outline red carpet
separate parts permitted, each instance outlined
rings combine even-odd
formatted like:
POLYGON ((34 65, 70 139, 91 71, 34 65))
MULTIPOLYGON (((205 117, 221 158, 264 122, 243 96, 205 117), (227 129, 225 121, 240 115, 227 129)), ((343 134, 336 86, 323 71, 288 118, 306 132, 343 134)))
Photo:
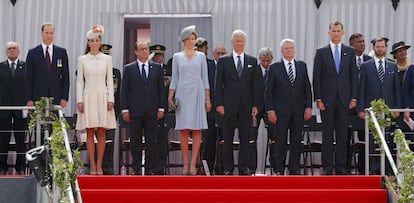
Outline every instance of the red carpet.
POLYGON ((242 176, 152 176, 78 176, 82 196, 84 203, 97 202, 149 202, 153 203, 168 202, 177 202, 184 203, 188 202, 211 203, 216 202, 231 203, 282 202, 351 202, 355 203, 382 202, 387 202, 387 191, 382 188, 382 181, 380 176, 242 176))

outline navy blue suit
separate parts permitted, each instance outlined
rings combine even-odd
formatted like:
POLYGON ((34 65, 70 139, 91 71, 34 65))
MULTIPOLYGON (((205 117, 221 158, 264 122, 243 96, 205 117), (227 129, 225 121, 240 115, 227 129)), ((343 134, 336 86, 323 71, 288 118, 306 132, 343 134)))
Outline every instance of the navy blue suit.
MULTIPOLYGON (((403 108, 414 108, 414 65, 410 65, 407 70, 405 74, 402 91, 403 101, 403 108)), ((403 79, 401 78, 400 78, 401 80, 403 79)))
MULTIPOLYGON (((209 168, 210 172, 213 172, 216 159, 217 143, 217 139, 222 140, 222 119, 220 115, 216 112, 215 105, 216 104, 215 99, 215 92, 216 70, 217 70, 215 60, 207 59, 208 72, 208 76, 210 89, 210 99, 212 106, 212 110, 209 112, 207 112, 207 116, 208 128, 207 133, 203 139, 205 141, 203 145, 204 148, 203 159, 207 161, 209 168)), ((215 174, 219 174, 219 171, 215 171, 215 174)))
POLYGON ((324 104, 325 110, 321 111, 322 125, 322 164, 326 173, 331 173, 335 167, 337 174, 347 173, 346 161, 347 155, 348 118, 350 112, 348 108, 352 99, 356 99, 357 93, 358 77, 354 49, 341 43, 341 51, 340 56, 341 60, 339 73, 337 73, 333 56, 330 45, 317 49, 314 60, 313 82, 314 98, 317 101, 321 100, 324 104), (333 143, 333 133, 335 130, 336 144, 335 149, 333 143))
POLYGON ((67 54, 66 49, 53 45, 53 51, 52 62, 50 66, 50 71, 48 69, 45 57, 42 46, 41 45, 29 50, 26 61, 26 85, 25 90, 26 96, 26 100, 38 101, 42 97, 54 97, 54 104, 59 104, 61 99, 68 101, 69 87, 69 69, 68 58, 67 54))
POLYGON ((239 167, 239 172, 242 174, 247 174, 248 147, 248 141, 250 134, 252 119, 251 113, 253 107, 258 107, 259 103, 260 90, 260 86, 259 86, 261 74, 257 66, 257 59, 244 53, 244 57, 243 70, 240 78, 238 75, 232 53, 221 57, 217 64, 216 95, 216 106, 224 106, 225 113, 224 116, 224 124, 223 135, 224 139, 223 158, 224 170, 230 175, 234 169, 233 146, 233 140, 235 128, 238 128, 239 132, 240 144, 239 159, 238 163, 239 167))
POLYGON ((266 106, 266 111, 275 111, 277 117, 277 121, 275 125, 275 136, 276 140, 275 147, 275 157, 274 155, 275 170, 283 175, 287 151, 287 140, 288 130, 290 130, 290 142, 291 148, 289 158, 289 171, 293 174, 298 174, 299 170, 300 152, 302 151, 303 147, 301 143, 302 137, 302 132, 304 125, 304 116, 305 108, 312 108, 312 102, 311 87, 307 71, 306 62, 294 60, 296 74, 295 79, 292 85, 289 79, 283 59, 270 66, 269 75, 265 96, 266 106))
MULTIPOLYGON (((6 131, 15 130, 14 135, 16 143, 16 152, 18 153, 16 161, 16 171, 20 172, 25 169, 25 154, 26 149, 24 141, 25 139, 25 131, 27 128, 27 119, 22 117, 22 111, 0 111, 0 171, 7 171, 7 156, 11 133, 6 131), (13 120, 13 126, 12 123, 12 118, 13 120)), ((13 78, 8 60, 7 60, 0 63, 0 106, 25 106, 26 102, 24 94, 25 74, 25 62, 19 60, 15 66, 15 73, 13 78)))
POLYGON ((149 67, 148 78, 144 79, 140 71, 141 67, 138 67, 138 62, 136 61, 124 66, 121 90, 121 108, 123 111, 128 110, 131 120, 129 124, 130 140, 131 140, 130 147, 133 160, 133 170, 138 173, 141 165, 142 155, 142 142, 143 130, 144 130, 146 149, 146 165, 145 163, 146 172, 157 170, 154 164, 157 158, 155 155, 156 148, 157 124, 157 113, 160 108, 165 109, 166 97, 164 86, 163 70, 159 64, 149 62, 149 67))
MULTIPOLYGON (((388 60, 383 59, 385 69, 384 76, 384 81, 382 85, 380 81, 378 75, 377 67, 375 63, 375 58, 361 64, 360 80, 358 90, 358 102, 357 111, 360 112, 364 111, 364 109, 370 107, 370 103, 372 100, 383 99, 387 105, 391 108, 401 108, 401 85, 399 77, 398 70, 396 64, 388 60)), ((379 174, 379 157, 370 157, 370 172, 373 173, 379 174)), ((375 153, 375 146, 373 141, 372 136, 370 136, 369 145, 370 153, 375 153)))
POLYGON ((385 71, 384 80, 383 84, 380 83, 378 75, 377 67, 373 58, 361 65, 360 80, 358 90, 358 100, 357 111, 360 112, 364 111, 364 109, 370 107, 370 102, 375 99, 384 99, 385 103, 391 108, 401 108, 401 96, 400 79, 398 73, 398 69, 395 63, 388 60, 383 60, 385 63, 385 71))

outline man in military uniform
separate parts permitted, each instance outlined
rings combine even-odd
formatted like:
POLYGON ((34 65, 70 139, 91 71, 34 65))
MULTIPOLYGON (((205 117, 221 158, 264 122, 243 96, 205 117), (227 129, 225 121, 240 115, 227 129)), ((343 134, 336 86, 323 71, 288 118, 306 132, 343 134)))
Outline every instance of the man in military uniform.
MULTIPOLYGON (((165 173, 166 159, 168 151, 168 135, 169 129, 173 126, 167 122, 168 118, 172 115, 167 113, 163 119, 159 120, 158 131, 156 142, 157 142, 158 150, 156 151, 157 155, 155 156, 157 160, 153 160, 155 167, 150 170, 147 174, 160 175, 164 175, 165 173)), ((152 62, 160 64, 163 69, 164 76, 164 80, 165 92, 168 94, 172 72, 172 67, 164 64, 164 55, 166 48, 165 46, 156 44, 149 47, 152 56, 151 60, 152 62)), ((165 106, 168 106, 166 102, 165 106)))
MULTIPOLYGON (((104 174, 111 175, 113 174, 113 161, 114 145, 115 129, 111 129, 113 130, 107 130, 106 133, 106 140, 112 140, 112 142, 107 142, 107 144, 105 150, 103 162, 103 170, 104 174)), ((114 85, 114 90, 115 106, 114 106, 116 118, 120 115, 120 96, 121 78, 121 74, 119 69, 115 68, 113 68, 113 76, 112 74, 114 85)), ((103 53, 109 55, 110 55, 110 49, 113 47, 109 44, 102 44, 101 47, 103 53)))

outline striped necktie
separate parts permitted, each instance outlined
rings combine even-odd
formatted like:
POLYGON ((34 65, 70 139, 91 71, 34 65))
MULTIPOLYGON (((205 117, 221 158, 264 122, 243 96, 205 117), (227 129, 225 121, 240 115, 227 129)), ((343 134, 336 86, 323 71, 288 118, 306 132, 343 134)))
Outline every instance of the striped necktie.
POLYGON ((238 59, 237 65, 236 69, 239 77, 241 77, 242 73, 242 68, 243 70, 241 60, 240 54, 238 57, 237 55, 238 59))
POLYGON ((384 80, 384 70, 382 62, 382 60, 379 60, 378 71, 378 75, 380 83, 383 84, 384 80))
POLYGON ((291 85, 293 86, 295 78, 294 77, 292 64, 290 61, 288 64, 289 66, 288 71, 288 75, 291 85))

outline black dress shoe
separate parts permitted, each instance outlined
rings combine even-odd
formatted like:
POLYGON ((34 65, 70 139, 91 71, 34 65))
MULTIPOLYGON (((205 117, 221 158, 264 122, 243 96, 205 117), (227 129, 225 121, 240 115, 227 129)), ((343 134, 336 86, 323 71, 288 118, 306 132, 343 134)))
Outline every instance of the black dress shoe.
POLYGON ((131 175, 136 175, 140 176, 141 174, 141 172, 139 171, 133 170, 135 171, 132 171, 131 175))
POLYGON ((301 175, 300 171, 289 171, 289 175, 301 175))
POLYGON ((335 173, 337 175, 347 175, 348 174, 347 171, 340 170, 336 170, 335 173))
POLYGON ((239 171, 239 175, 244 175, 242 176, 249 175, 249 172, 247 171, 239 171))
POLYGON ((327 170, 323 172, 323 175, 333 175, 333 172, 331 170, 327 170))
POLYGON ((224 175, 226 176, 230 176, 233 175, 233 172, 229 171, 224 171, 224 175))

